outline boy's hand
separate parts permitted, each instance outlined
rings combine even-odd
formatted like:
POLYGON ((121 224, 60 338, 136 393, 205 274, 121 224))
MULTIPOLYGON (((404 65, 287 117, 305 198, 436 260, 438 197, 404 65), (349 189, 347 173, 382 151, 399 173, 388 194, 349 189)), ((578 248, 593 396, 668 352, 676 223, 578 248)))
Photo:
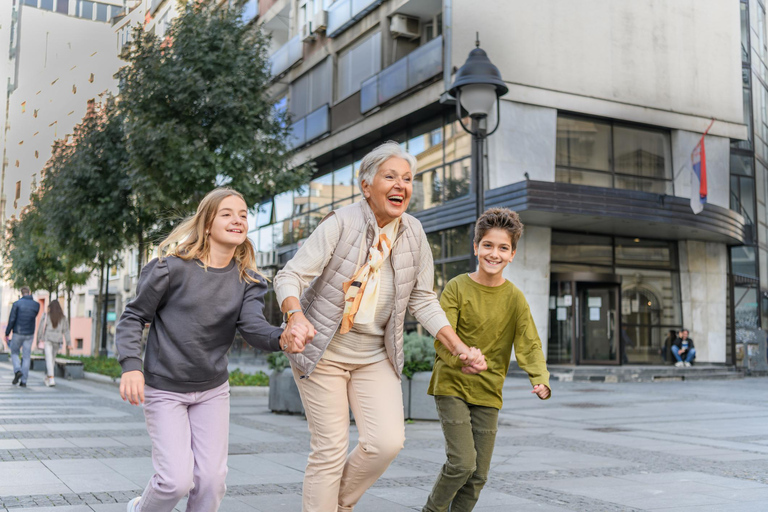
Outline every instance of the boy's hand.
POLYGON ((461 369, 462 372, 466 374, 477 374, 483 371, 487 370, 487 363, 483 354, 481 352, 479 360, 474 363, 470 365, 463 366, 461 369))
POLYGON ((551 391, 546 385, 538 384, 533 387, 532 393, 537 395, 541 400, 547 399, 550 395, 551 391))

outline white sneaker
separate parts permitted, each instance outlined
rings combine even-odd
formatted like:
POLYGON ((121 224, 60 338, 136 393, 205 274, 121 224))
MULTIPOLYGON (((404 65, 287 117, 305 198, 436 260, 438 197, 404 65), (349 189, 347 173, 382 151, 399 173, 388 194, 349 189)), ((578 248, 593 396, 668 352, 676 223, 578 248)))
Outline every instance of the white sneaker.
POLYGON ((684 362, 685 367, 690 367, 691 365, 691 363, 686 361, 687 362, 684 362))
POLYGON ((56 385, 54 379, 54 377, 50 377, 48 381, 50 387, 54 387, 56 385))
POLYGON ((46 387, 50 387, 51 385, 50 381, 48 376, 45 376, 44 379, 44 384, 46 387))
POLYGON ((128 503, 127 508, 127 512, 136 512, 138 509, 138 505, 141 498, 141 496, 134 498, 128 503))
POLYGON ((679 361, 675 363, 675 366, 678 367, 682 367, 684 366, 684 362, 680 361, 679 361))

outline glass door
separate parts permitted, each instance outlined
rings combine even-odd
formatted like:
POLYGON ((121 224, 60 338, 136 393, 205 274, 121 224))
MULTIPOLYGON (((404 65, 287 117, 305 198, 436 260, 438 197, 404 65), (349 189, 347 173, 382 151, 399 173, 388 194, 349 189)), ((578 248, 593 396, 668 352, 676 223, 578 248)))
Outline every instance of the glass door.
POLYGON ((580 323, 579 327, 580 363, 585 364, 619 364, 620 360, 619 313, 618 305, 620 294, 619 286, 610 284, 594 283, 579 283, 578 302, 577 306, 580 323))
POLYGON ((575 307, 574 294, 574 283, 570 281, 560 281, 552 280, 550 285, 549 308, 550 317, 547 350, 547 361, 550 363, 571 364, 575 362, 573 348, 575 322, 574 311, 575 307))

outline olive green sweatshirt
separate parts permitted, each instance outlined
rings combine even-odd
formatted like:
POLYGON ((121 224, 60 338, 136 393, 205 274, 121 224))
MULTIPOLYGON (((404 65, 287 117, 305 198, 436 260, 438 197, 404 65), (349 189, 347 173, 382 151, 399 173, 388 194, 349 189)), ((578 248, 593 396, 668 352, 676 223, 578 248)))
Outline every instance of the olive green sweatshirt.
POLYGON ((428 393, 432 395, 457 397, 471 404, 501 409, 503 384, 508 371, 513 347, 518 365, 528 373, 532 385, 543 384, 549 387, 549 377, 540 339, 527 302, 523 294, 515 285, 508 281, 498 287, 490 287, 474 282, 468 274, 462 274, 451 280, 444 289, 440 301, 450 323, 462 341, 468 345, 479 348, 485 356, 488 369, 478 374, 468 375, 461 372, 462 363, 457 356, 453 356, 440 342, 434 342, 437 354, 428 393))

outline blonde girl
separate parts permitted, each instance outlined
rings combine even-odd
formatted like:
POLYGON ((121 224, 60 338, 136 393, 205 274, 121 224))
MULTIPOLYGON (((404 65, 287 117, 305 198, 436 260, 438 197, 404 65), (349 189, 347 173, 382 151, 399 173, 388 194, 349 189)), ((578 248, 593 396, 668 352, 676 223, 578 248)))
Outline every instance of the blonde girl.
POLYGON ((218 188, 206 195, 199 205, 196 214, 182 222, 159 247, 157 256, 142 269, 135 297, 127 306, 117 326, 116 343, 123 372, 120 385, 121 398, 135 405, 143 404, 147 428, 153 445, 152 455, 155 472, 142 494, 128 504, 128 512, 171 512, 182 497, 189 494, 186 511, 191 512, 210 512, 218 510, 226 489, 229 416, 228 352, 237 330, 249 344, 262 350, 296 352, 302 350, 307 328, 292 329, 290 334, 268 323, 263 314, 266 279, 257 272, 253 247, 248 238, 247 205, 241 194, 229 188, 218 188), (150 324, 145 356, 141 359, 141 335, 146 324, 150 324))

